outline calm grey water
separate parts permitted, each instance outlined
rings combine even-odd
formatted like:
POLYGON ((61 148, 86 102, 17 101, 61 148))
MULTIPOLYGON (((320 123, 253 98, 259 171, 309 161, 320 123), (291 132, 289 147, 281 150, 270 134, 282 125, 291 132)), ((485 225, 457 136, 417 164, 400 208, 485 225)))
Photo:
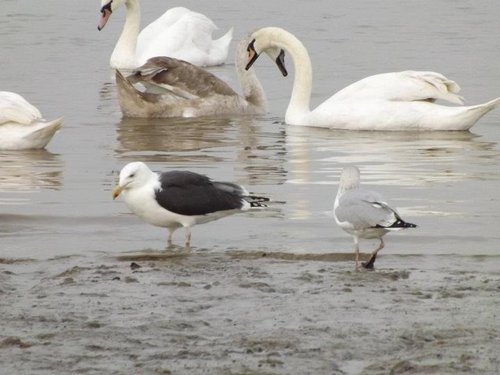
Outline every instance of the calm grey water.
MULTIPOLYGON (((103 32, 96 31, 100 1, 34 0, 0 0, 0 89, 17 92, 36 105, 47 119, 64 116, 64 127, 43 152, 0 152, 0 258, 5 263, 0 274, 0 306, 4 300, 2 335, 21 338, 0 341, 0 362, 9 363, 9 372, 122 373, 141 362, 145 373, 161 373, 166 358, 173 373, 265 373, 350 373, 401 373, 408 365, 401 359, 410 358, 423 366, 420 373, 498 373, 498 324, 495 312, 498 308, 500 221, 500 110, 489 113, 468 133, 362 133, 291 127, 283 123, 294 73, 285 79, 265 57, 255 64, 269 98, 269 113, 256 119, 134 120, 121 118, 108 60, 123 24, 124 10, 115 13, 103 32), (112 201, 111 190, 123 165, 134 160, 146 161, 153 170, 186 169, 246 185, 250 190, 284 203, 254 214, 238 215, 194 228, 190 258, 117 258, 129 254, 163 251, 167 231, 147 225, 129 213, 122 200, 112 201), (389 235, 375 274, 355 276, 352 263, 340 263, 321 255, 352 252, 352 239, 335 226, 331 211, 341 167, 353 164, 360 166, 365 184, 382 192, 417 229, 389 235), (278 254, 267 262, 256 260, 256 251, 278 254), (144 267, 133 275, 128 266, 133 259, 144 267), (229 371, 235 362, 243 366, 240 372, 229 371)), ((314 66, 313 106, 346 85, 371 74, 408 69, 438 71, 459 83, 468 104, 478 103, 500 96, 499 1, 429 1, 180 1, 142 0, 143 25, 151 21, 171 6, 183 5, 211 16, 223 32, 235 26, 235 41, 259 26, 282 26, 297 35, 309 50, 314 66)), ((233 63, 212 70, 237 88, 233 63)), ((361 249, 368 250, 376 244, 364 240, 361 249)))
MULTIPOLYGON (((204 173, 214 178, 237 181, 286 204, 269 213, 234 217, 195 228, 193 246, 208 249, 258 248, 296 252, 351 251, 351 240, 335 226, 330 213, 340 167, 349 164, 360 165, 365 183, 373 186, 393 201, 408 220, 421 224, 418 230, 392 236, 384 253, 439 254, 443 253, 492 254, 498 251, 500 111, 489 113, 469 133, 395 134, 342 132, 287 127, 282 121, 290 93, 291 77, 283 79, 269 61, 261 58, 256 66, 269 98, 269 115, 256 119, 166 121, 123 120, 118 107, 108 60, 122 26, 124 11, 117 12, 103 32, 96 31, 99 2, 28 1, 2 0, 0 16, 2 45, 0 80, 2 90, 16 91, 38 106, 46 118, 65 116, 64 127, 44 152, 5 152, 0 155, 0 200, 2 253, 6 256, 40 257, 97 251, 120 252, 145 248, 162 249, 166 238, 163 230, 145 225, 129 214, 122 201, 113 202, 109 194, 119 169, 129 161, 144 160, 155 170, 178 168, 204 173)), ((390 2, 334 2, 325 1, 306 2, 223 2, 169 2, 168 6, 183 5, 210 15, 223 31, 235 25, 235 40, 259 26, 280 25, 298 35, 309 49, 315 73, 313 106, 349 83, 374 73, 407 69, 436 70, 459 82, 468 103, 478 103, 500 95, 500 42, 497 37, 499 4, 495 1, 390 2)), ((143 2, 143 24, 155 18, 166 3, 160 0, 143 2)), ((231 60, 227 65, 213 70, 237 87, 231 60)))

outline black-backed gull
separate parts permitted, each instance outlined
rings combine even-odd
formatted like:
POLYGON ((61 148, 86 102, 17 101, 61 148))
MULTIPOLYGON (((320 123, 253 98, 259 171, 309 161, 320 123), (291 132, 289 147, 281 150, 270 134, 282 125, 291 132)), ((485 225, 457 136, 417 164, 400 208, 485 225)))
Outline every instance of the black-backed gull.
POLYGON ((113 200, 122 194, 126 204, 132 212, 147 222, 156 226, 163 227, 169 229, 168 244, 172 245, 172 236, 175 230, 181 227, 186 228, 185 246, 189 248, 191 236, 191 227, 195 225, 209 222, 220 218, 256 207, 266 207, 264 203, 268 198, 251 195, 244 187, 233 183, 213 181, 206 176, 188 171, 172 171, 159 174, 154 172, 145 164, 141 162, 132 162, 123 167, 120 173, 119 183, 113 190, 113 200))

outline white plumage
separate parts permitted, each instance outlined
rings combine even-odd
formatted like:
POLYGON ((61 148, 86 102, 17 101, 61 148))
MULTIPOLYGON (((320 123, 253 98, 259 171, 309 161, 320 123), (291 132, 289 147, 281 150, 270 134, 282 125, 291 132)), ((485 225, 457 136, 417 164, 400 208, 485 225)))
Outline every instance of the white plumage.
POLYGON ((150 58, 158 56, 166 56, 181 59, 198 66, 210 66, 223 64, 227 58, 229 45, 232 38, 232 29, 219 39, 213 40, 212 36, 217 27, 209 18, 204 15, 182 7, 171 8, 158 18, 147 26, 139 34, 140 24, 140 11, 139 0, 102 0, 101 16, 98 26, 99 31, 104 27, 112 13, 122 5, 126 5, 126 17, 123 29, 111 56, 110 63, 111 67, 117 69, 134 69, 143 64, 150 58))
MULTIPOLYGON (((368 77, 354 83, 336 93, 313 110, 309 109, 312 86, 312 67, 309 55, 303 44, 292 34, 280 28, 274 27, 267 27, 258 30, 251 35, 252 41, 249 46, 251 53, 247 67, 251 66, 261 52, 265 52, 269 49, 281 48, 288 52, 294 61, 295 75, 291 97, 285 116, 286 123, 291 125, 314 126, 336 129, 357 130, 380 130, 401 131, 430 130, 434 131, 453 130, 468 130, 484 115, 500 105, 500 97, 482 104, 471 106, 447 106, 434 103, 437 99, 457 104, 463 104, 463 98, 458 95, 460 89, 457 84, 440 73, 425 71, 407 71, 379 74, 368 77)), ((281 70, 286 74, 286 70, 280 65, 281 70)))
POLYGON ((377 254, 384 246, 383 236, 390 231, 395 231, 407 228, 413 228, 417 225, 403 221, 395 209, 390 207, 379 193, 369 190, 360 188, 360 173, 358 167, 346 167, 342 171, 337 194, 335 199, 333 212, 336 223, 345 231, 351 235, 354 240, 356 269, 358 269, 359 255, 359 238, 372 239, 376 238, 380 240, 380 244, 378 248, 373 251, 370 260, 363 266, 366 268, 372 268, 376 258, 377 254))
POLYGON ((113 198, 117 197, 122 193, 128 208, 135 214, 147 222, 153 225, 169 229, 168 243, 172 244, 172 236, 175 230, 181 227, 186 228, 185 246, 189 248, 191 236, 191 227, 197 224, 202 224, 255 207, 265 207, 264 201, 268 201, 267 198, 250 195, 244 187, 233 183, 212 181, 208 177, 188 171, 172 171, 159 174, 150 170, 147 165, 141 162, 132 162, 123 167, 120 173, 119 183, 113 191, 113 198))
POLYGON ((28 102, 21 96, 13 92, 0 91, 0 150, 11 150, 40 149, 45 147, 62 125, 62 118, 51 121, 45 121, 38 109, 28 102))

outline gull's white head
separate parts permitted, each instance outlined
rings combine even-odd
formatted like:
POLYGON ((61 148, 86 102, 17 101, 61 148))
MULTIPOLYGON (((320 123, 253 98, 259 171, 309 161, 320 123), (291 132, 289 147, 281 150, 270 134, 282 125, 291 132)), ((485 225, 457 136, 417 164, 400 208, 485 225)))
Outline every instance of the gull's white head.
POLYGON ((120 173, 119 179, 119 183, 113 190, 112 194, 114 200, 118 197, 122 191, 124 191, 140 187, 147 183, 151 178, 154 174, 145 163, 141 162, 132 162, 123 167, 120 173))
POLYGON ((339 192, 345 192, 345 191, 358 188, 360 185, 360 172, 358 168, 354 166, 351 166, 343 168, 340 178, 339 187, 339 192))

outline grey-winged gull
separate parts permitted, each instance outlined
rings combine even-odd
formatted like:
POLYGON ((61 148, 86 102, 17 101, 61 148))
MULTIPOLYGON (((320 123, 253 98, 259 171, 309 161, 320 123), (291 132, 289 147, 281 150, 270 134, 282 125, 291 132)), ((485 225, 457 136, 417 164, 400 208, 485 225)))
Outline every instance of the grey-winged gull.
POLYGON ((381 244, 372 252, 369 262, 363 263, 364 268, 372 269, 376 259, 377 254, 384 246, 383 236, 390 231, 395 231, 407 228, 415 228, 417 225, 405 222, 399 215, 395 209, 390 207, 379 193, 372 191, 360 188, 360 173, 358 168, 352 166, 343 168, 340 179, 339 186, 334 205, 334 215, 336 223, 345 231, 353 236, 354 242, 356 269, 359 267, 359 238, 371 239, 378 238, 381 244))
POLYGON ((154 172, 145 164, 141 162, 132 162, 122 168, 119 178, 119 184, 112 190, 113 200, 122 194, 126 204, 132 212, 147 222, 156 226, 163 227, 169 229, 168 244, 172 245, 172 236, 175 230, 181 227, 186 228, 185 241, 185 246, 189 248, 191 236, 191 227, 195 225, 209 222, 236 213, 259 207, 267 207, 264 203, 268 198, 252 195, 243 187, 234 183, 213 181, 206 176, 188 171, 172 171, 159 174, 154 172))

